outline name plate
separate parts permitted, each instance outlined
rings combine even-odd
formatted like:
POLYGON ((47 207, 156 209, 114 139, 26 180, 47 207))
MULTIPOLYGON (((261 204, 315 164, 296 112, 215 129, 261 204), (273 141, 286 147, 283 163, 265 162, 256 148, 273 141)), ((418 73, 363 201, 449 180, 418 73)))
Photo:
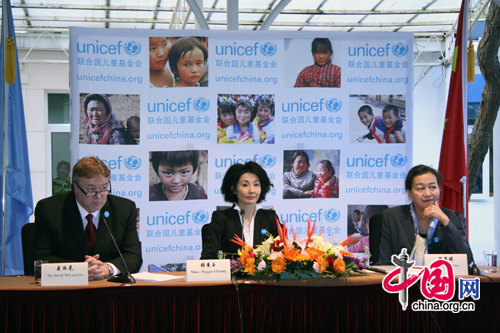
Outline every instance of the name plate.
POLYGON ((221 260, 215 259, 213 260, 186 260, 186 282, 202 282, 225 281, 231 281, 230 259, 223 259, 221 260))
POLYGON ((454 269, 454 276, 465 276, 469 275, 468 270, 467 254, 424 254, 424 265, 428 266, 434 261, 439 259, 443 259, 449 261, 452 265, 454 269))
POLYGON ((41 265, 41 286, 59 286, 82 285, 88 285, 88 263, 82 262, 84 263, 47 263, 41 265))

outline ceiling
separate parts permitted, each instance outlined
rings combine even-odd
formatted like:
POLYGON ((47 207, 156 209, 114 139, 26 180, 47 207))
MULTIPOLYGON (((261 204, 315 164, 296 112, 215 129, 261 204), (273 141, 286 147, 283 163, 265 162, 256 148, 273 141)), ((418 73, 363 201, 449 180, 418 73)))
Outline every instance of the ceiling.
MULTIPOLYGON (((204 26, 212 30, 240 29, 244 30, 305 31, 414 32, 416 61, 440 65, 448 62, 452 53, 451 48, 454 33, 462 0, 205 0, 51 0, 11 0, 18 49, 27 52, 20 62, 32 62, 31 51, 56 51, 63 55, 62 60, 42 60, 52 62, 67 62, 69 45, 69 27, 117 28, 138 29, 199 29, 204 26), (197 21, 194 14, 197 10, 203 18, 201 24, 197 21), (420 53, 433 55, 431 61, 420 53)), ((473 13, 479 4, 490 0, 470 0, 473 13)))
MULTIPOLYGON (((291 0, 274 20, 268 30, 295 31, 412 31, 418 36, 444 36, 450 32, 457 19, 462 0, 291 0)), ((29 0, 11 0, 16 32, 48 32, 67 33, 70 26, 106 28, 157 29, 195 29, 195 17, 191 12, 189 4, 184 0, 57 0, 51 1, 29 0)), ((258 30, 271 11, 281 3, 277 0, 239 0, 239 17, 239 30, 258 30)), ((226 30, 228 21, 227 8, 229 0, 200 0, 202 11, 210 29, 215 30, 226 30)))

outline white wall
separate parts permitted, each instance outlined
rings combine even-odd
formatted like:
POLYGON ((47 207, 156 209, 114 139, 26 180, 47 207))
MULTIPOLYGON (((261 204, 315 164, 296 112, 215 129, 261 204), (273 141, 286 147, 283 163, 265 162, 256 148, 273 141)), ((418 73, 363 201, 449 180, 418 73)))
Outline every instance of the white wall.
MULTIPOLYGON (((29 63, 23 65, 22 74, 22 80, 30 161, 34 203, 41 199, 50 195, 51 190, 47 185, 51 176, 49 167, 50 153, 47 149, 45 128, 47 124, 46 90, 69 90, 69 64, 43 64, 29 63)), ((433 67, 419 84, 414 88, 414 149, 413 160, 415 164, 427 164, 437 168, 438 166, 447 96, 447 86, 449 82, 449 76, 444 77, 445 71, 440 67, 433 67)), ((483 263, 482 251, 494 249, 493 216, 493 199, 480 200, 472 200, 469 207, 469 226, 470 242, 477 262, 483 263)), ((28 59, 43 59, 68 60, 67 56, 60 52, 32 52, 28 59)), ((417 65, 414 71, 415 81, 419 78, 421 74, 427 67, 417 65)), ((25 55, 21 51, 20 58, 25 55)))

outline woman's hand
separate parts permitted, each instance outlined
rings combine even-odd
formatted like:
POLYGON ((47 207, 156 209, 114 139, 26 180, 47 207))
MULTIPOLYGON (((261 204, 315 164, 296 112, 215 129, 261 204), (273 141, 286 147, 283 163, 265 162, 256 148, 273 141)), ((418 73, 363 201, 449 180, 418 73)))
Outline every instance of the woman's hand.
POLYGON ((447 226, 450 221, 447 215, 443 213, 438 204, 437 200, 435 201, 434 201, 432 205, 424 209, 424 218, 435 218, 443 224, 443 226, 447 226))

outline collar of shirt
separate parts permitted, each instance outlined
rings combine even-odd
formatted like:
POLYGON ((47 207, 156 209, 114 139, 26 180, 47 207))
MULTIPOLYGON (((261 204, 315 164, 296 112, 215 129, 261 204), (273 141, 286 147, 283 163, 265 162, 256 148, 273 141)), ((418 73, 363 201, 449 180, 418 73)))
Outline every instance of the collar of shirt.
MULTIPOLYGON (((427 244, 429 244, 432 240, 432 235, 433 235, 438 223, 437 219, 433 218, 431 218, 427 227, 426 233, 427 237, 427 244)), ((411 203, 411 213, 414 223, 415 236, 416 235, 418 235, 419 231, 419 227, 418 218, 416 214, 416 211, 413 203, 411 203)))
MULTIPOLYGON (((89 212, 80 205, 76 199, 75 198, 79 210, 83 225, 83 227, 84 231, 86 227, 88 222, 86 218, 86 217, 89 213, 89 212)), ((93 222, 96 228, 96 230, 98 229, 99 219, 100 210, 97 211, 93 213, 90 213, 91 214, 93 215, 93 222)))
POLYGON ((249 246, 254 247, 254 222, 255 216, 258 210, 262 208, 262 206, 260 205, 256 205, 253 216, 252 215, 250 225, 244 222, 244 221, 241 215, 241 211, 240 207, 236 204, 234 208, 236 211, 237 209, 240 219, 240 223, 242 224, 243 234, 243 240, 244 240, 246 244, 251 245, 249 246))
MULTIPOLYGON (((233 126, 233 133, 243 133, 241 129, 239 127, 238 122, 234 122, 236 123, 233 126)), ((253 134, 253 127, 251 122, 249 122, 249 127, 247 131, 252 137, 253 134)))

